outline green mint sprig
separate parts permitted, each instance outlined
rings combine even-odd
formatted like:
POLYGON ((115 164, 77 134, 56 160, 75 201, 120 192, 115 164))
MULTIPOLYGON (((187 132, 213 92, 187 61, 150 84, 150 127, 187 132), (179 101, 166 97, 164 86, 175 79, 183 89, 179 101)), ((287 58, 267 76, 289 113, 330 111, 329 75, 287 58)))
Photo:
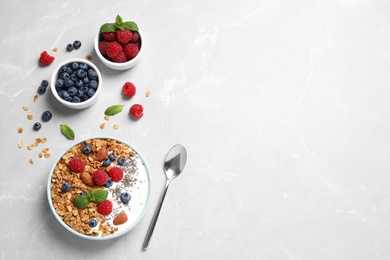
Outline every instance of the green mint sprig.
POLYGON ((108 195, 108 191, 106 190, 98 190, 94 191, 90 191, 85 195, 80 195, 76 197, 73 201, 73 204, 77 207, 82 209, 87 208, 90 202, 99 203, 105 201, 108 195))
POLYGON ((100 28, 100 33, 109 32, 115 32, 118 30, 122 30, 127 29, 133 31, 137 31, 139 30, 137 24, 133 21, 123 21, 122 16, 121 18, 118 14, 115 20, 115 23, 107 23, 103 24, 100 28))

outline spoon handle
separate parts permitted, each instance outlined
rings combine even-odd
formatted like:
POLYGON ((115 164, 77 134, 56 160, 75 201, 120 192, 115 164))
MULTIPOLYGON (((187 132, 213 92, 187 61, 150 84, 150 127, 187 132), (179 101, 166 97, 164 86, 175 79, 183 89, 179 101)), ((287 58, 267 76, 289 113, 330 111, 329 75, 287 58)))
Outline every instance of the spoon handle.
POLYGON ((162 207, 163 202, 169 186, 170 180, 167 180, 165 188, 162 193, 158 203, 157 207, 155 211, 151 222, 144 241, 142 248, 145 252, 148 248, 149 242, 153 233, 158 217, 162 207))

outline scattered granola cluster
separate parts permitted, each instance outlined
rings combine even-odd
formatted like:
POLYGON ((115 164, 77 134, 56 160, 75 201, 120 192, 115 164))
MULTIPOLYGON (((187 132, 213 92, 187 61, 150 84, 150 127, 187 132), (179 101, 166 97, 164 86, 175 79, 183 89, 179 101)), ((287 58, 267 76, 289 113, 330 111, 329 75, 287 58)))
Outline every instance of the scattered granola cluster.
POLYGON ((131 209, 129 203, 131 197, 129 191, 132 186, 138 181, 138 170, 136 160, 137 155, 130 147, 115 140, 95 138, 85 141, 74 146, 65 153, 56 165, 51 178, 51 192, 52 204, 59 217, 70 227, 77 232, 91 236, 107 236, 113 234, 119 230, 120 225, 124 224, 127 220, 127 215, 131 209), (116 179, 112 177, 104 183, 97 184, 93 174, 98 171, 110 173, 114 169, 120 168, 123 172, 123 178, 116 179), (112 208, 108 214, 103 213, 99 207, 103 208, 107 203, 112 205, 112 208), (83 165, 77 165, 77 172, 74 165, 75 158, 83 162, 83 165), (102 191, 106 191, 106 197, 99 198, 102 191), (108 159, 111 163, 106 163, 108 159), (63 185, 67 185, 65 190, 63 185))

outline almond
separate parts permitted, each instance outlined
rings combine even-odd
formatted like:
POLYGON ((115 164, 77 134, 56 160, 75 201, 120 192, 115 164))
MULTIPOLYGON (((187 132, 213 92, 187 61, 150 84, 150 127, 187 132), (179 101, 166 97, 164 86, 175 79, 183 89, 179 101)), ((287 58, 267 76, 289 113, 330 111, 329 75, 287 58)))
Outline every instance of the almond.
POLYGON ((128 218, 126 214, 125 213, 121 213, 119 214, 114 218, 113 223, 115 225, 119 225, 124 223, 127 222, 128 218))
POLYGON ((106 157, 107 159, 108 153, 108 152, 106 148, 105 147, 101 147, 98 151, 96 157, 98 161, 103 161, 106 157))
POLYGON ((80 178, 84 184, 86 184, 88 186, 93 187, 95 185, 92 177, 90 174, 91 173, 86 172, 82 172, 80 176, 80 178))

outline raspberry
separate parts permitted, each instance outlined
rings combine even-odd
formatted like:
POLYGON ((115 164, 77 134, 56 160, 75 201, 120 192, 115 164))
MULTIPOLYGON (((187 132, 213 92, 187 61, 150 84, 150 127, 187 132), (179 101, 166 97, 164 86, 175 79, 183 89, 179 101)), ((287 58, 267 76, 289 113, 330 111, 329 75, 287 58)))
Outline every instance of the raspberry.
POLYGON ((106 184, 106 183, 109 178, 109 177, 105 171, 100 170, 96 170, 93 174, 93 179, 96 185, 102 185, 106 184))
POLYGON ((55 59, 55 57, 50 55, 45 51, 44 51, 40 54, 39 63, 39 64, 43 66, 47 66, 51 64, 55 59))
POLYGON ((77 158, 73 158, 69 161, 68 165, 71 171, 76 172, 78 173, 83 171, 85 167, 85 163, 79 158, 75 157, 77 158))
POLYGON ((126 44, 124 48, 124 53, 125 51, 126 56, 129 60, 134 58, 139 53, 139 49, 137 45, 132 43, 128 43, 130 44, 126 44))
POLYGON ((115 41, 116 39, 116 33, 114 32, 103 32, 102 35, 104 39, 111 42, 111 41, 115 41))
POLYGON ((106 52, 108 56, 108 57, 113 58, 115 57, 123 50, 121 45, 117 42, 110 42, 106 47, 106 52))
POLYGON ((117 41, 120 43, 124 45, 128 43, 132 38, 132 32, 129 30, 125 29, 123 30, 119 30, 116 32, 117 36, 117 41))
POLYGON ((121 168, 117 167, 112 167, 109 171, 108 173, 110 176, 112 180, 112 181, 117 182, 121 181, 123 177, 123 172, 121 168))
POLYGON ((101 214, 106 216, 110 214, 112 211, 113 206, 111 201, 110 200, 106 200, 98 204, 97 205, 97 211, 101 214))
POLYGON ((129 82, 127 82, 123 85, 122 90, 122 94, 126 97, 130 98, 134 96, 136 93, 136 88, 133 83, 129 82))
POLYGON ((106 54, 107 56, 106 49, 107 44, 108 44, 111 42, 104 40, 100 42, 99 43, 98 47, 100 52, 101 52, 101 54, 105 56, 106 54))
POLYGON ((138 32, 136 31, 132 31, 132 37, 130 41, 132 43, 138 42, 138 41, 140 37, 138 32))
POLYGON ((127 62, 127 59, 125 54, 122 50, 117 56, 113 58, 113 61, 117 63, 120 63, 127 62))
POLYGON ((138 119, 142 117, 143 115, 143 109, 142 105, 138 104, 134 104, 133 107, 132 105, 129 111, 131 116, 134 118, 138 119))

